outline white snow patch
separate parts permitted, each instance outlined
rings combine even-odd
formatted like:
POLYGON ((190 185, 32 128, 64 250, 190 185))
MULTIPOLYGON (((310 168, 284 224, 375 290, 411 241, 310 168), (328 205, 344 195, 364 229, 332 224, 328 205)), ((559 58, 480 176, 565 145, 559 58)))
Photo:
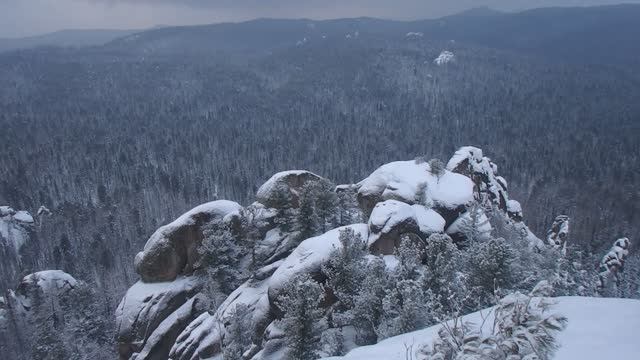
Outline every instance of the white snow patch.
POLYGON ((420 38, 424 36, 424 33, 420 32, 408 32, 405 36, 408 38, 420 38))
POLYGON ((77 280, 67 273, 60 270, 46 270, 26 275, 21 282, 35 283, 42 289, 45 294, 53 290, 69 289, 75 287, 77 284, 77 280))
POLYGON ((442 51, 438 57, 434 60, 434 63, 439 66, 444 65, 445 65, 454 61, 455 61, 455 56, 452 52, 448 51, 442 51))
POLYGON ((520 214, 522 214, 522 209, 521 205, 518 201, 514 200, 508 200, 507 203, 507 211, 511 213, 520 214))
POLYGON ((425 162, 419 163, 415 161, 398 161, 383 165, 375 171, 368 177, 357 184, 361 195, 380 195, 383 200, 392 199, 398 199, 410 203, 418 201, 417 197, 422 186, 426 186, 425 193, 427 203, 432 203, 449 208, 455 208, 473 201, 473 184, 470 178, 463 175, 446 171, 439 177, 431 174, 429 165, 425 162))
MULTIPOLYGON (((561 346, 553 359, 558 360, 600 360, 604 359, 631 360, 637 359, 640 352, 640 344, 637 340, 637 329, 640 329, 640 301, 628 299, 573 297, 560 297, 552 310, 568 318, 568 327, 560 333, 558 339, 561 346)), ((335 357, 327 359, 362 360, 404 360, 408 358, 419 359, 417 352, 422 345, 429 344, 434 340, 441 325, 437 325, 428 328, 386 339, 375 345, 361 347, 353 350, 343 357, 335 357), (413 357, 407 357, 407 346, 412 353, 413 357)), ((464 320, 478 324, 482 323, 482 315, 487 316, 491 309, 485 310, 464 316, 464 320)), ((485 322, 485 328, 493 323, 490 319, 485 322)))
POLYGON ((34 220, 30 213, 26 211, 17 211, 13 217, 15 220, 26 223, 32 223, 35 221, 34 220))

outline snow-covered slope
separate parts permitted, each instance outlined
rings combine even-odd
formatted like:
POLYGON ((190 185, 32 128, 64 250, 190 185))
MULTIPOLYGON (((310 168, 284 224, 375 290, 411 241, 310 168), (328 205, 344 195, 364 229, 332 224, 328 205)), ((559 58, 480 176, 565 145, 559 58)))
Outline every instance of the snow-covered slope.
MULTIPOLYGON (((559 336, 560 348, 553 359, 560 360, 600 360, 604 359, 633 360, 640 358, 640 344, 637 340, 637 331, 640 327, 640 301, 627 299, 576 297, 560 297, 552 310, 567 317, 569 321, 568 326, 559 336)), ((357 360, 389 360, 422 359, 415 353, 425 344, 430 344, 437 334, 440 325, 390 338, 374 345, 357 348, 343 357, 335 357, 330 359, 357 360), (414 357, 407 356, 409 351, 414 357)), ((482 315, 487 316, 489 309, 465 316, 465 320, 478 324, 482 322, 482 315)))

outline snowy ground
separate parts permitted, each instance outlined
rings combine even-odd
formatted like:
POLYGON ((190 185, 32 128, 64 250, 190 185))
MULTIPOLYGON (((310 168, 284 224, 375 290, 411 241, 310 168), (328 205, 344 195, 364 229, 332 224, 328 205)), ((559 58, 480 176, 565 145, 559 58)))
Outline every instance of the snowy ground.
MULTIPOLYGON (((565 315, 569 320, 568 327, 560 334, 559 339, 561 346, 553 359, 560 360, 600 360, 605 359, 628 360, 635 360, 640 359, 640 342, 637 337, 637 333, 640 329, 640 300, 573 297, 561 297, 552 311, 565 315)), ((421 359, 415 353, 423 344, 430 343, 437 332, 439 325, 387 339, 375 345, 357 348, 345 356, 331 359, 356 360, 392 360, 421 359), (409 353, 414 353, 412 358, 409 353)), ((481 322, 480 313, 473 313, 464 318, 477 323, 481 322)), ((486 315, 488 310, 481 312, 486 315)))

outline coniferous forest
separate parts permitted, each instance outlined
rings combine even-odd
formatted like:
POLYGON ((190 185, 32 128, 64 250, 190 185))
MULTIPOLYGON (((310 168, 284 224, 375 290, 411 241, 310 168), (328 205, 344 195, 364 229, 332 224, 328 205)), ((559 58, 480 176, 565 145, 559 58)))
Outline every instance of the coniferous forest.
MULTIPOLYGON (((283 259, 303 240, 344 225, 368 221, 354 198, 333 191, 336 185, 358 183, 382 165, 398 160, 441 159, 428 163, 431 169, 443 167, 460 146, 481 147, 497 168, 511 199, 518 199, 528 229, 545 241, 559 214, 569 218, 570 230, 564 239, 572 260, 536 253, 519 240, 508 244, 515 231, 477 199, 493 226, 491 239, 471 241, 474 228, 460 231, 469 243, 463 246, 453 234, 430 234, 426 251, 399 240, 394 254, 402 262, 394 273, 376 277, 385 264, 365 261, 356 231, 339 233, 349 262, 336 253, 321 270, 339 301, 328 320, 318 310, 324 289, 311 276, 303 275, 288 283, 272 309, 294 309, 277 317, 288 327, 300 327, 299 333, 282 335, 293 344, 306 344, 303 317, 356 324, 358 344, 368 344, 445 320, 455 312, 445 299, 455 289, 441 287, 443 281, 460 285, 474 301, 457 303, 455 310, 476 311, 493 304, 497 282, 504 281, 503 288, 527 293, 552 270, 571 275, 570 288, 558 290, 564 295, 577 295, 580 285, 593 284, 602 258, 619 238, 637 239, 640 229, 640 49, 629 37, 640 33, 640 7, 632 6, 602 10, 600 22, 592 23, 589 9, 535 11, 518 14, 462 14, 436 21, 399 22, 364 18, 326 21, 296 20, 260 20, 236 24, 156 29, 119 38, 104 45, 66 48, 44 47, 0 53, 0 204, 31 213, 35 220, 24 228, 26 242, 10 244, 10 230, 0 233, 0 290, 14 289, 26 274, 56 268, 74 276, 73 299, 62 297, 52 306, 67 330, 56 339, 52 329, 34 329, 44 341, 36 346, 22 338, 1 346, 30 349, 32 358, 111 358, 131 352, 116 348, 114 313, 125 293, 140 277, 133 260, 155 230, 202 203, 229 198, 246 207, 237 228, 204 227, 201 265, 217 271, 202 274, 220 287, 202 290, 214 308, 261 268, 283 259), (260 187, 275 173, 291 169, 308 170, 331 181, 312 188, 302 188, 299 201, 274 191, 275 209, 290 213, 273 218, 249 214, 260 187), (259 218, 292 236, 274 254, 263 255, 245 240, 263 238, 266 226, 250 222, 259 218), (86 345, 51 356, 58 342, 70 342, 80 334, 94 334, 86 345), (538 29, 535 41, 529 38, 536 24, 562 18, 567 29, 538 29), (339 275, 346 273, 387 295, 364 293, 339 275), (374 326, 369 313, 357 314, 370 299, 382 300, 374 326), (503 277, 487 279, 481 277, 509 266, 517 267, 503 277), (473 258, 480 253, 498 262, 493 269, 473 258), (625 25, 620 32, 605 31, 613 20, 625 25), (462 261, 467 265, 461 278, 451 278, 462 261), (432 253, 446 254, 451 262, 427 258, 432 253), (402 303, 403 296, 426 300, 412 304, 402 303), (302 300, 314 303, 312 311, 299 304, 302 300), (85 314, 104 314, 99 321, 85 314), (422 258, 419 270, 410 262, 422 258), (575 37, 575 27, 587 34, 575 37), (520 268, 511 263, 523 257, 520 268)), ((630 250, 618 287, 609 296, 640 298, 640 252, 630 250)), ((323 331, 313 334, 319 349, 294 348, 301 360, 312 351, 341 356, 339 332, 323 331)), ((231 333, 244 334, 242 312, 252 311, 236 305, 231 333)), ((233 343, 224 349, 235 360, 251 347, 249 343, 233 343)), ((46 324, 50 308, 33 316, 46 324)), ((424 352, 436 357, 437 346, 424 352)), ((26 328, 17 320, 10 326, 26 328)), ((501 302, 505 310, 513 303, 501 302)))

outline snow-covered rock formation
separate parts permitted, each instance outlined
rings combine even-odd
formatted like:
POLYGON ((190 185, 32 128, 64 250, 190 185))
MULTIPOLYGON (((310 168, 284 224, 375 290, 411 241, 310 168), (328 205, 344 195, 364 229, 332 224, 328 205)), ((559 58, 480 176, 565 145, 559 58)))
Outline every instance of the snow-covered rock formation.
POLYGON ((143 281, 150 282, 172 281, 180 274, 192 274, 198 257, 196 250, 203 238, 203 225, 219 221, 232 221, 224 217, 238 211, 241 207, 236 202, 224 201, 216 201, 201 205, 184 214, 171 223, 158 229, 147 242, 143 251, 137 254, 135 258, 135 268, 143 281))
POLYGON ((23 316, 27 316, 34 305, 36 298, 41 303, 48 303, 48 298, 56 298, 75 288, 77 284, 77 280, 70 275, 60 270, 47 270, 29 274, 23 278, 15 290, 8 290, 5 299, 4 297, 5 308, 10 309, 17 315, 23 316))
MULTIPOLYGON (((28 211, 17 211, 8 206, 0 206, 0 257, 3 261, 0 261, 0 279, 13 279, 21 270, 21 250, 28 242, 32 238, 34 231, 34 219, 28 211)), ((13 285, 0 282, 0 286, 7 288, 13 285)))
POLYGON ((558 215, 555 219, 550 229, 547 233, 547 243, 552 246, 556 249, 565 252, 566 250, 566 244, 569 232, 569 217, 565 215, 558 215))
MULTIPOLYGON (((276 174, 258 189, 255 203, 245 207, 229 201, 217 201, 197 207, 156 231, 136 258, 136 269, 141 278, 124 296, 116 312, 118 348, 121 359, 203 359, 219 356, 229 341, 229 320, 240 307, 250 318, 250 345, 242 358, 256 360, 281 358, 283 349, 282 330, 278 321, 284 311, 278 307, 277 300, 285 285, 300 274, 307 274, 316 281, 322 283, 327 280, 322 270, 334 251, 342 248, 341 232, 347 230, 362 240, 367 251, 374 255, 389 255, 394 253, 400 238, 408 236, 425 244, 431 235, 457 232, 462 241, 467 234, 463 229, 471 228, 480 233, 493 231, 483 208, 492 204, 497 216, 519 227, 524 237, 539 241, 522 222, 522 212, 517 203, 508 197, 506 181, 497 175, 497 167, 476 148, 464 147, 457 152, 446 167, 418 160, 393 162, 382 166, 358 183, 322 188, 331 193, 335 188, 334 198, 353 196, 353 204, 348 201, 332 203, 331 196, 323 198, 336 206, 335 214, 363 212, 367 223, 341 224, 332 220, 334 228, 316 236, 301 239, 300 222, 310 220, 302 216, 305 192, 315 184, 327 185, 328 180, 307 171, 289 171, 276 174), (223 228, 230 229, 229 236, 249 250, 238 261, 241 284, 213 308, 206 308, 202 292, 206 284, 200 266, 198 249, 207 231, 223 228), (361 208, 356 211, 349 206, 361 208)), ((328 293, 322 306, 331 307, 332 295, 328 293)), ((323 228, 327 221, 320 225, 314 220, 315 227, 323 228)))
POLYGON ((439 66, 445 65, 447 64, 455 61, 455 56, 452 52, 448 51, 442 51, 438 57, 434 60, 434 63, 439 66))

